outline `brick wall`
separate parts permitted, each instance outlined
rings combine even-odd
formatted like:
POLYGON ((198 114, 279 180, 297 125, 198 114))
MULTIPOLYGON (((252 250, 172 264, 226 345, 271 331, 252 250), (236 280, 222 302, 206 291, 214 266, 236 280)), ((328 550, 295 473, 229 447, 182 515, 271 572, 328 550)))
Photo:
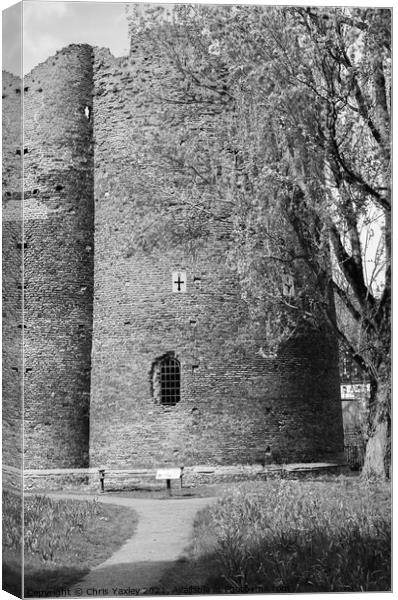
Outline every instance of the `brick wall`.
POLYGON ((2 129, 3 174, 2 229, 2 309, 3 316, 2 325, 2 390, 3 396, 2 431, 3 463, 16 468, 22 468, 22 347, 23 342, 22 329, 22 164, 21 148, 22 144, 22 90, 20 78, 7 72, 3 72, 2 95, 3 100, 2 129))
MULTIPOLYGON (((25 139, 22 153, 25 165, 25 236, 20 251, 24 256, 25 280, 24 362, 25 394, 25 467, 32 469, 104 467, 111 468, 150 467, 171 464, 216 464, 225 465, 280 461, 334 460, 343 447, 336 345, 320 333, 308 332, 286 346, 275 361, 262 358, 260 351, 266 332, 253 327, 236 274, 229 269, 226 258, 233 241, 231 219, 219 215, 202 217, 196 209, 165 197, 162 182, 165 174, 149 165, 146 139, 164 126, 159 101, 147 102, 142 93, 145 86, 160 87, 163 75, 172 69, 161 57, 151 56, 139 39, 132 46, 131 58, 115 59, 107 50, 71 45, 34 69, 24 80, 25 118, 25 139), (172 351, 181 364, 181 401, 174 407, 164 407, 151 396, 153 362, 172 351), (186 270, 187 293, 172 293, 172 270, 186 270), (148 224, 150 234, 145 244, 138 243, 148 224)), ((6 409, 14 420, 16 390, 7 380, 6 409)), ((15 295, 17 280, 11 279, 15 295)), ((15 362, 10 353, 5 360, 15 362)))
MULTIPOLYGON (((21 151, 23 130, 22 123, 22 98, 21 77, 3 71, 2 82, 2 459, 3 463, 2 476, 2 509, 3 513, 2 556, 2 589, 17 596, 22 596, 23 561, 22 550, 23 515, 22 480, 23 457, 22 453, 23 401, 22 373, 23 363, 23 335, 22 320, 23 269, 22 172, 22 156, 21 151), (16 545, 11 549, 7 547, 6 538, 11 534, 16 545), (12 515, 11 524, 3 517, 7 515, 12 515)), ((13 37, 13 59, 19 58, 19 65, 22 66, 22 2, 2 11, 2 21, 3 31, 7 30, 13 37)), ((3 61, 11 50, 3 43, 3 61)))
POLYGON ((336 348, 323 335, 311 333, 292 342, 275 361, 265 360, 258 353, 265 335, 261 330, 254 331, 235 274, 228 269, 225 259, 232 241, 231 221, 208 217, 198 223, 196 211, 181 205, 177 210, 170 204, 170 218, 163 205, 170 201, 163 193, 161 171, 157 188, 145 150, 145 138, 164 125, 155 93, 152 105, 142 94, 143 88, 161 86, 164 73, 170 78, 171 66, 145 49, 145 42, 140 39, 133 41, 130 60, 113 58, 108 51, 96 51, 94 67, 95 95, 94 101, 95 155, 95 273, 92 381, 90 416, 90 465, 113 467, 211 463, 227 464, 274 460, 316 460, 334 457, 343 450, 336 348), (174 407, 161 406, 151 394, 151 374, 154 361, 168 352, 174 352, 181 364, 181 401, 174 407), (186 269, 187 293, 172 293, 172 270, 186 269), (156 233, 144 248, 134 242, 147 222, 156 233), (189 230, 195 230, 195 236, 189 239, 189 230), (143 195, 147 203, 143 211, 143 195))
POLYGON ((24 110, 25 120, 24 161, 25 246, 24 250, 25 292, 25 468, 84 467, 88 460, 88 433, 91 350, 93 275, 93 154, 92 121, 86 117, 85 109, 92 106, 92 50, 90 46, 71 45, 34 69, 24 80, 24 110))

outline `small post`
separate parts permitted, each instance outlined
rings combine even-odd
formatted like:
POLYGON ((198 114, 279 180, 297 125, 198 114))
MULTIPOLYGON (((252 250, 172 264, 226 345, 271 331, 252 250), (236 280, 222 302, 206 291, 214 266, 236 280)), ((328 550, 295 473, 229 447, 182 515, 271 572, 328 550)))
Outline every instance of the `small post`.
POLYGON ((171 480, 169 479, 167 479, 166 482, 167 489, 170 496, 172 495, 171 488, 171 480))
POLYGON ((184 466, 183 466, 181 467, 180 468, 180 487, 182 490, 183 486, 183 478, 184 466))
POLYGON ((100 488, 100 493, 104 493, 104 485, 105 473, 105 469, 99 469, 100 488))

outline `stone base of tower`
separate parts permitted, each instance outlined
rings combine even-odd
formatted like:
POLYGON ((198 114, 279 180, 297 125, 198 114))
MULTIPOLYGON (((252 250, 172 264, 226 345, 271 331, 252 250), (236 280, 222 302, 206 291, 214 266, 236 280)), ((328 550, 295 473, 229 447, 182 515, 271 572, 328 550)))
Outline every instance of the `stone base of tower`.
MULTIPOLYGON (((282 465, 272 464, 264 466, 258 465, 235 465, 231 466, 213 465, 199 465, 184 467, 182 481, 172 481, 172 488, 195 488, 206 485, 236 483, 246 481, 263 481, 276 478, 295 479, 310 477, 322 477, 330 475, 338 475, 347 471, 347 465, 343 456, 336 456, 336 460, 329 462, 291 463, 282 465)), ((83 493, 96 493, 101 491, 101 487, 98 469, 68 469, 24 470, 24 492, 42 492, 66 490, 77 490, 83 493)), ((156 479, 157 469, 105 469, 104 489, 105 493, 144 491, 160 491, 165 489, 165 482, 156 479)))

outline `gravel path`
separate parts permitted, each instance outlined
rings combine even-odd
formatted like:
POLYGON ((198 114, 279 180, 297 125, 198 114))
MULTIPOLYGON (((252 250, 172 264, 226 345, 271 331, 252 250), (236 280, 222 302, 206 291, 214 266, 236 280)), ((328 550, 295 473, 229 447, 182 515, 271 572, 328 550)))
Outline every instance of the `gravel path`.
MULTIPOLYGON (((93 569, 83 580, 71 588, 73 597, 86 596, 132 596, 138 594, 162 592, 157 586, 163 574, 172 567, 174 562, 184 556, 184 550, 190 542, 194 517, 198 511, 215 500, 215 498, 171 499, 163 500, 119 497, 118 496, 94 496, 101 502, 129 507, 137 512, 139 518, 136 533, 128 541, 107 560, 93 569)), ((75 499, 89 499, 95 497, 68 494, 61 497, 75 499)))

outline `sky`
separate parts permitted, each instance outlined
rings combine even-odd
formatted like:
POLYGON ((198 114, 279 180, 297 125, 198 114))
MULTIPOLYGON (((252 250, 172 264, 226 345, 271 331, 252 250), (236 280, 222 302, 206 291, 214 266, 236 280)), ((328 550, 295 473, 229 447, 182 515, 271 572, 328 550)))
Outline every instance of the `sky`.
MULTIPOLYGON (((75 1, 67 2, 28 0, 23 3, 24 43, 24 74, 28 73, 33 67, 42 62, 59 50, 72 43, 86 43, 96 46, 108 47, 115 56, 127 55, 129 46, 127 22, 125 12, 126 2, 79 2, 75 1)), ((3 68, 15 74, 20 73, 20 52, 18 52, 18 37, 15 33, 20 23, 19 9, 17 5, 8 9, 5 18, 3 12, 3 68)))
MULTIPOLYGON (((127 22, 125 12, 127 2, 71 1, 67 2, 56 0, 25 0, 23 4, 24 38, 24 74, 28 73, 32 68, 62 48, 72 43, 86 43, 96 46, 108 47, 115 56, 127 55, 129 46, 127 22)), ((3 16, 3 68, 15 74, 20 74, 20 43, 16 32, 20 21, 18 4, 13 6, 3 16)), ((246 3, 285 4, 286 0, 275 0, 271 3, 264 0, 246 0, 246 3)), ((312 0, 311 5, 336 4, 335 0, 312 0)), ((351 5, 363 5, 372 4, 372 0, 352 0, 351 5)), ((10 6, 14 0, 0 0, 2 10, 10 6)), ((301 0, 291 0, 291 4, 306 4, 301 0)), ((233 4, 237 0, 222 0, 222 3, 233 4)), ((200 0, 205 2, 210 0, 200 0)))

